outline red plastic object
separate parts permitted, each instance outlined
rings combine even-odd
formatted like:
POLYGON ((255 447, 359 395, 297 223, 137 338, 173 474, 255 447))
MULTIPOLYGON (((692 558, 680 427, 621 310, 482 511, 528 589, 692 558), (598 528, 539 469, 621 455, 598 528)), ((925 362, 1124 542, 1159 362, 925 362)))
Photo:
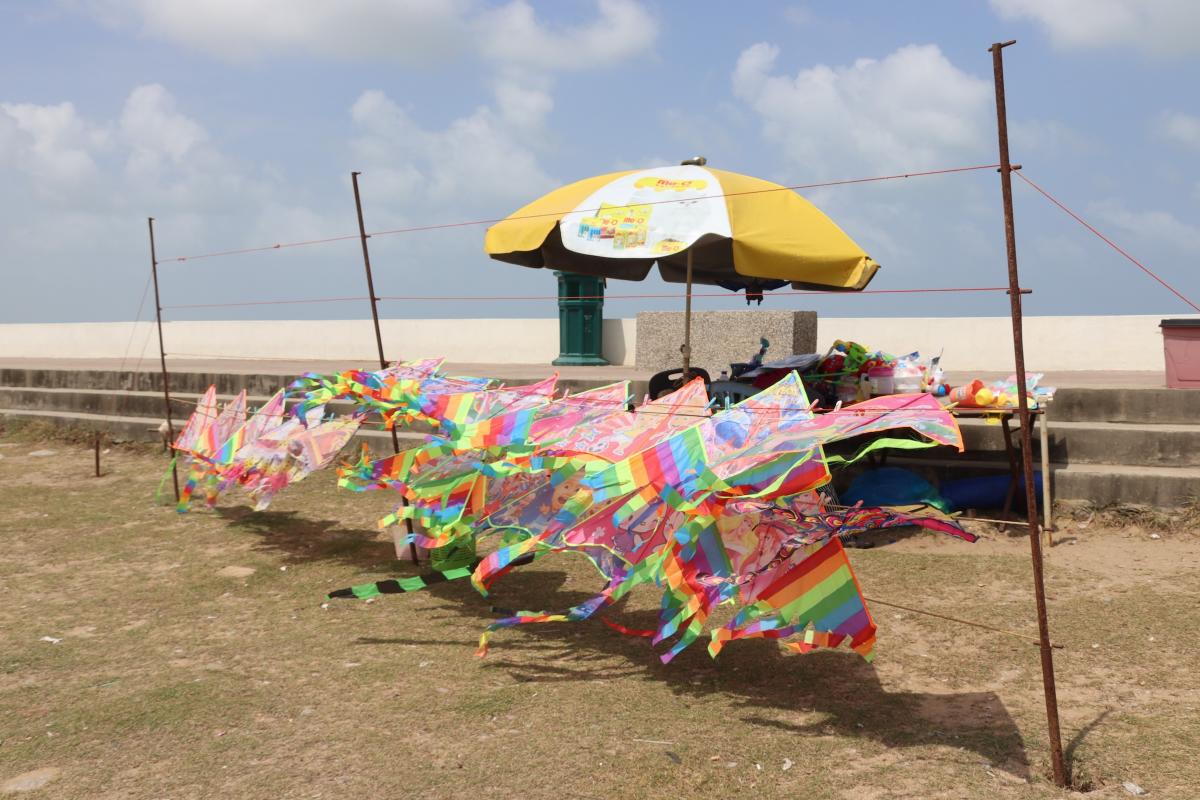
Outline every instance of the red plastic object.
POLYGON ((1166 383, 1168 388, 1183 388, 1200 389, 1200 319, 1166 319, 1161 321, 1160 326, 1163 337, 1166 372, 1166 383))

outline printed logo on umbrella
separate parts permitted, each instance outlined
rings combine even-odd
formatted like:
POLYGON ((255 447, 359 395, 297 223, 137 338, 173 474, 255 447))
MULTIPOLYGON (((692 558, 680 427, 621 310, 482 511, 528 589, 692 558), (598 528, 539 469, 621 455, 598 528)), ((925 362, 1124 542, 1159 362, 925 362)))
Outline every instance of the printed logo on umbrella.
POLYGON ((731 231, 727 208, 716 177, 706 170, 695 166, 674 166, 630 173, 614 180, 593 193, 560 222, 562 240, 567 249, 583 254, 608 257, 653 258, 680 252, 707 233, 730 238, 731 231))

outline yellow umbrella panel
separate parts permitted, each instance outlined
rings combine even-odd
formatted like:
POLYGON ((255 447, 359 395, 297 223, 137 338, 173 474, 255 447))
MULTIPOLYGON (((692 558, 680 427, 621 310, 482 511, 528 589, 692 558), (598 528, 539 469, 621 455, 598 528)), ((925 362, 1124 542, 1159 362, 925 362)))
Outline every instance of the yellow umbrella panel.
POLYGON ((629 280, 643 280, 656 262, 665 281, 686 282, 688 255, 692 259, 693 283, 752 286, 760 280, 790 282, 794 287, 853 291, 866 287, 879 266, 825 214, 799 195, 774 183, 726 171, 683 165, 646 170, 619 172, 589 178, 554 190, 487 229, 485 251, 493 258, 505 262, 629 280))

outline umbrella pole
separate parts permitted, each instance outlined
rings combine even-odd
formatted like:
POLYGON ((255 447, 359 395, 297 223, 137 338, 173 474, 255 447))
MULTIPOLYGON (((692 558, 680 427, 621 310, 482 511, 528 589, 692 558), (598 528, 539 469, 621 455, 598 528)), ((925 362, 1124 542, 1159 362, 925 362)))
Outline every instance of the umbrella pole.
POLYGON ((687 381, 689 377, 691 362, 690 334, 691 324, 693 277, 693 252, 690 247, 687 252, 686 269, 685 321, 684 342, 681 348, 683 364, 683 382, 687 381))

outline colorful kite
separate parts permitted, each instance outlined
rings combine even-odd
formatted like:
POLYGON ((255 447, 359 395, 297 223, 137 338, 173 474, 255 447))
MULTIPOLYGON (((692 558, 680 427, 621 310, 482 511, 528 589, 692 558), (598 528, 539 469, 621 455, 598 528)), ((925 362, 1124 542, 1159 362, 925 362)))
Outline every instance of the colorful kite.
POLYGON ((896 525, 919 525, 971 541, 975 538, 934 509, 831 507, 817 490, 830 481, 830 464, 851 463, 874 449, 963 445, 955 419, 929 394, 897 395, 816 414, 796 373, 734 406, 713 412, 701 380, 631 410, 627 382, 556 397, 556 377, 523 387, 492 387, 487 380, 441 375, 439 359, 400 364, 377 372, 349 371, 333 376, 306 374, 288 389, 296 404, 285 416, 283 392, 246 421, 244 395, 216 414, 215 391, 210 389, 175 444, 191 465, 188 494, 203 480, 211 504, 220 490, 241 485, 262 509, 280 489, 331 463, 365 420, 378 419, 385 427, 422 426, 431 431, 421 444, 380 460, 363 457, 339 468, 340 485, 356 491, 388 490, 402 501, 380 526, 408 519, 415 528, 404 540, 434 550, 436 571, 428 577, 389 580, 337 591, 331 597, 362 597, 419 590, 435 582, 468 578, 484 596, 514 567, 557 554, 576 553, 589 558, 604 582, 596 595, 568 610, 514 612, 490 625, 480 640, 483 653, 493 632, 522 624, 585 620, 601 613, 637 586, 653 586, 662 595, 656 628, 638 632, 606 619, 617 630, 652 638, 666 662, 705 635, 713 657, 730 641, 751 637, 776 638, 798 653, 845 643, 866 658, 871 658, 876 629, 839 537, 896 525), (874 438, 851 457, 825 456, 825 444, 866 434, 874 438), (332 401, 349 402, 352 411, 343 417, 325 418, 332 401), (476 560, 477 545, 490 537, 499 540, 490 554, 476 560), (722 604, 733 612, 725 623, 711 626, 712 614, 722 604))

